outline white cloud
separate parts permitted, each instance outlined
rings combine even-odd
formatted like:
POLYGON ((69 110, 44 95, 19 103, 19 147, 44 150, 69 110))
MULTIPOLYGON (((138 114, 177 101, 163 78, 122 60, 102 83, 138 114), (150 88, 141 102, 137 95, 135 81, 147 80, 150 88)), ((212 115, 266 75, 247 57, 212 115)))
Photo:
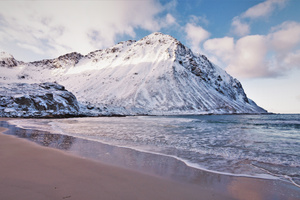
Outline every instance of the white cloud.
POLYGON ((266 60, 267 51, 268 51, 267 47, 267 43, 265 37, 261 35, 252 35, 250 36, 246 36, 238 40, 236 43, 234 54, 233 54, 229 64, 226 69, 232 75, 241 77, 246 78, 254 77, 271 76, 276 75, 269 66, 266 60))
POLYGON ((288 0, 267 0, 254 6, 250 8, 245 12, 242 14, 242 18, 250 18, 254 19, 255 18, 264 17, 269 15, 278 7, 283 7, 287 1, 288 0))
POLYGON ((34 52, 38 54, 43 54, 43 50, 35 46, 33 46, 29 44, 21 43, 17 43, 18 46, 24 49, 27 49, 34 52))
POLYGON ((291 21, 287 21, 276 27, 272 28, 272 32, 268 35, 270 42, 271 47, 278 51, 284 52, 292 49, 297 46, 300 42, 300 23, 295 22, 291 21))
POLYGON ((135 29, 139 28, 150 31, 159 31, 161 28, 170 26, 176 22, 175 18, 170 14, 163 15, 164 12, 174 6, 174 1, 164 6, 158 0, 150 0, 146 1, 0 1, 0 44, 8 41, 13 42, 24 48, 41 54, 55 56, 72 51, 76 51, 85 54, 96 49, 103 48, 114 44, 117 36, 122 36, 127 35, 133 37, 135 36, 135 29))
POLYGON ((286 55, 283 61, 285 66, 287 66, 289 68, 300 68, 300 50, 297 50, 297 51, 289 53, 286 55))
POLYGON ((276 8, 283 8, 288 0, 267 0, 263 2, 251 7, 243 13, 241 15, 237 16, 232 19, 231 30, 231 32, 238 36, 244 36, 250 33, 250 24, 249 20, 251 20, 261 18, 268 16, 269 16, 274 12, 276 8))
POLYGON ((232 25, 232 31, 235 35, 239 36, 243 36, 249 34, 250 32, 250 28, 249 24, 245 23, 246 22, 241 22, 241 19, 239 17, 235 17, 232 21, 231 27, 232 25))
POLYGON ((203 44, 204 50, 209 55, 214 55, 213 59, 217 59, 216 63, 226 66, 226 70, 231 74, 239 78, 273 77, 283 75, 289 71, 296 68, 300 68, 300 23, 288 21, 281 24, 271 29, 270 33, 266 35, 250 35, 242 37, 236 41, 231 37, 217 38, 208 40, 203 44))
POLYGON ((300 102, 300 94, 296 96, 296 100, 300 102))
POLYGON ((175 24, 176 22, 176 20, 169 12, 166 16, 166 24, 171 25, 171 24, 175 24))
POLYGON ((234 54, 234 47, 235 49, 234 39, 231 37, 226 37, 222 38, 216 38, 207 40, 203 45, 205 51, 216 56, 220 58, 222 62, 230 62, 231 59, 233 54, 234 54))
POLYGON ((191 15, 189 16, 190 20, 189 18, 190 23, 195 24, 197 24, 201 23, 207 25, 209 24, 209 20, 205 17, 207 16, 199 16, 191 15))
POLYGON ((275 61, 276 68, 283 70, 289 70, 295 68, 300 68, 300 23, 291 21, 286 21, 288 22, 285 22, 280 25, 273 28, 272 29, 271 33, 268 34, 269 49, 275 52, 276 54, 275 61))
POLYGON ((274 72, 269 68, 265 58, 266 58, 268 47, 267 42, 265 36, 259 35, 252 35, 243 37, 235 42, 233 38, 229 37, 219 38, 207 40, 204 44, 204 50, 211 55, 216 55, 220 61, 219 63, 225 64, 227 72, 235 77, 244 78, 256 77, 269 76, 274 75, 274 72))
POLYGON ((200 44, 205 40, 210 37, 210 33, 204 29, 200 26, 195 25, 191 23, 187 23, 185 27, 185 31, 187 35, 186 34, 186 38, 190 44, 193 51, 200 52, 201 52, 200 44))

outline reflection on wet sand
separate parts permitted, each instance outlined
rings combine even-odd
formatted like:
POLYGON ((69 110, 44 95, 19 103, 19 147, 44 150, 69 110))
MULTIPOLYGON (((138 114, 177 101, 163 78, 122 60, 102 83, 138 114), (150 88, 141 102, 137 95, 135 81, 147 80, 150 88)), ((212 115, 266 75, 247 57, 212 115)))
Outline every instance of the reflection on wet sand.
POLYGON ((2 121, 0 121, 0 126, 3 127, 8 128, 8 130, 6 134, 18 136, 18 137, 27 139, 36 143, 40 144, 40 145, 54 148, 64 150, 69 150, 76 139, 76 138, 69 136, 57 134, 51 134, 47 132, 37 130, 27 129, 22 129, 15 126, 10 125, 6 122, 2 121))
POLYGON ((241 177, 236 177, 212 173, 190 167, 175 158, 149 153, 137 151, 132 149, 113 146, 94 141, 87 140, 64 135, 47 133, 47 132, 28 129, 22 129, 15 126, 11 125, 4 121, 0 121, 0 126, 10 129, 5 134, 15 135, 19 137, 28 139, 44 146, 60 149, 82 157, 100 161, 104 163, 134 170, 149 174, 187 183, 195 184, 208 189, 213 188, 220 192, 220 193, 227 194, 235 199, 246 199, 247 196, 251 199, 300 199, 300 188, 297 187, 279 180, 269 180, 241 177))

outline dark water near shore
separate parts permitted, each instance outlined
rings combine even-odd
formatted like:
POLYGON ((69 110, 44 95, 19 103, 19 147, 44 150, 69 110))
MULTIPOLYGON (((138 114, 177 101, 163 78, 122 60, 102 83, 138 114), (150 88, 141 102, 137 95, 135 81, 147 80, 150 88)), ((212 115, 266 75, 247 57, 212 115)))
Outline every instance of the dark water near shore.
MULTIPOLYGON (((31 119, 13 120, 10 122, 24 128, 35 129, 49 131, 56 134, 47 136, 60 140, 61 148, 71 148, 74 139, 79 138, 86 139, 93 142, 95 146, 99 142, 115 146, 138 150, 138 151, 164 155, 168 157, 182 161, 191 167, 205 170, 221 174, 227 174, 237 176, 244 176, 265 178, 272 179, 280 179, 291 182, 295 185, 300 185, 300 115, 211 115, 209 116, 170 116, 110 118, 82 118, 60 119, 31 119)), ((43 139, 43 143, 48 140, 43 139)), ((81 149, 82 152, 87 149, 81 149)))

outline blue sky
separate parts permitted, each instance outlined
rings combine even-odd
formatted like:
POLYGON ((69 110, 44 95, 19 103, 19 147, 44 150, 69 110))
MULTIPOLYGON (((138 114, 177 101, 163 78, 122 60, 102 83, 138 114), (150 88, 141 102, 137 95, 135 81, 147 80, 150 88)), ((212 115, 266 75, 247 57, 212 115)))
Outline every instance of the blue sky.
POLYGON ((108 47, 121 41, 132 39, 138 40, 151 33, 157 31, 171 35, 176 38, 196 52, 204 54, 216 64, 241 81, 247 95, 259 105, 271 112, 282 113, 300 113, 300 11, 300 0, 179 0, 151 0, 135 1, 131 0, 107 1, 76 1, 66 0, 64 1, 0 1, 0 51, 5 51, 13 55, 17 60, 30 61, 57 57, 63 54, 75 51, 85 54, 91 51, 108 47))

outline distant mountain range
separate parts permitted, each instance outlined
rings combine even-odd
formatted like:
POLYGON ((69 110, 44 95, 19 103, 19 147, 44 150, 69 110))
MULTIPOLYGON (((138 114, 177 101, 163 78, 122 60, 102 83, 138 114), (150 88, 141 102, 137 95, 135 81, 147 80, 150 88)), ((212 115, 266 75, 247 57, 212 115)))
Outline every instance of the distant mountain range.
MULTIPOLYGON (((240 82, 212 63, 203 55, 196 54, 173 37, 160 33, 153 33, 137 41, 130 40, 125 42, 121 42, 110 48, 95 51, 85 55, 74 52, 56 58, 32 62, 15 61, 14 57, 4 52, 0 53, 0 116, 32 116, 37 117, 41 116, 74 115, 92 116, 105 115, 168 115, 191 114, 221 114, 244 113, 266 113, 267 111, 258 106, 247 97, 240 82), (24 110, 22 103, 16 103, 13 99, 21 95, 34 101, 39 95, 35 92, 37 84, 50 84, 53 90, 40 93, 47 94, 54 93, 55 87, 63 87, 76 97, 71 103, 77 109, 60 109, 64 112, 59 113, 52 106, 36 107, 31 103, 31 109, 24 110), (24 84, 17 90, 16 84, 24 84), (27 86, 28 90, 23 89, 27 86)), ((48 105, 51 100, 43 97, 41 101, 48 105)))

